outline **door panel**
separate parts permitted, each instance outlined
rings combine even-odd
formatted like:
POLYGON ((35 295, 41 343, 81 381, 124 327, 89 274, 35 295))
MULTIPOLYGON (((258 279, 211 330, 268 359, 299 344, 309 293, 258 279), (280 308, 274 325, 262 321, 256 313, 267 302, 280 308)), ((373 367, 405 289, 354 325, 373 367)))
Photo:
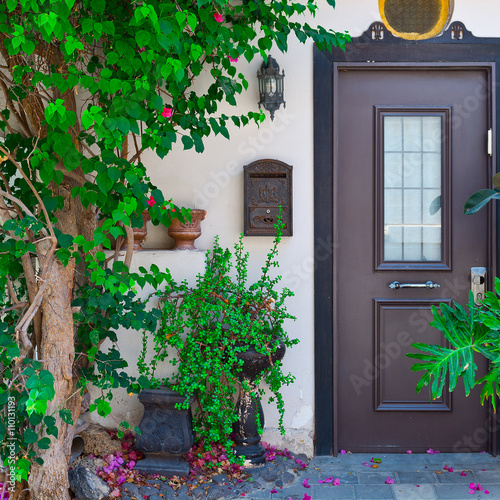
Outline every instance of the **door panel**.
POLYGON ((465 398, 462 385, 452 394, 447 393, 439 400, 432 401, 426 391, 416 394, 415 387, 421 374, 409 371, 413 361, 405 357, 413 342, 441 343, 441 333, 430 327, 431 305, 450 301, 467 302, 471 267, 489 265, 487 210, 472 216, 463 216, 463 204, 473 191, 488 186, 489 178, 486 145, 489 101, 483 97, 488 86, 487 72, 479 70, 376 68, 342 67, 336 82, 337 173, 336 206, 338 308, 337 312, 338 366, 338 447, 352 451, 424 451, 430 447, 444 451, 476 451, 486 449, 487 443, 464 438, 487 426, 487 409, 480 405, 478 391, 465 398), (439 288, 389 288, 394 281, 412 284, 437 283, 439 288))

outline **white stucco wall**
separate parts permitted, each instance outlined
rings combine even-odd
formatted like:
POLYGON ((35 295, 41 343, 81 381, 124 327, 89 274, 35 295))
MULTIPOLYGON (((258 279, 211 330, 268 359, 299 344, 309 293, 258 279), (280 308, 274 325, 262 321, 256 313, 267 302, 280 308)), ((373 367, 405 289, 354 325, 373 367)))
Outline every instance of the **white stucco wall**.
MULTIPOLYGON (((204 154, 176 149, 162 161, 151 154, 145 155, 143 161, 148 166, 152 181, 179 205, 207 209, 207 218, 202 224, 203 234, 197 242, 197 247, 202 250, 210 248, 215 235, 219 233, 222 245, 232 246, 243 229, 243 166, 257 159, 276 158, 294 166, 294 236, 283 240, 280 250, 280 272, 284 278, 282 283, 292 289, 296 294, 289 304, 289 310, 298 320, 288 326, 291 336, 300 338, 300 344, 286 353, 283 366, 297 377, 294 385, 284 389, 286 437, 280 436, 277 430, 277 413, 265 404, 266 424, 264 439, 278 445, 309 454, 313 454, 314 422, 314 371, 313 194, 313 50, 311 42, 304 45, 291 39, 288 53, 271 52, 285 71, 285 98, 287 107, 278 111, 273 122, 268 118, 260 128, 251 125, 242 129, 230 128, 230 142, 220 136, 207 140, 204 154)), ((333 11, 324 0, 319 0, 320 10, 315 20, 309 22, 342 31, 347 30, 353 37, 358 36, 373 22, 380 19, 377 0, 337 0, 337 8, 333 11)), ((462 21, 475 36, 500 37, 500 2, 496 0, 455 0, 453 19, 462 21)), ((136 253, 135 265, 153 262, 162 267, 169 267, 175 279, 192 278, 203 266, 203 252, 190 254, 164 250, 136 253)), ((258 93, 256 75, 262 61, 258 57, 249 64, 242 58, 236 64, 238 70, 246 74, 250 84, 249 90, 239 100, 238 113, 257 109, 258 93)), ((256 279, 272 239, 267 237, 246 237, 244 242, 250 253, 250 279, 256 279)), ((115 401, 114 423, 127 419, 136 426, 142 416, 142 407, 135 398, 119 394, 115 401)), ((140 349, 140 335, 124 331, 120 337, 120 350, 132 365, 140 349)), ((164 228, 150 228, 145 248, 171 248, 172 244, 164 228)), ((113 425, 113 419, 107 419, 106 424, 113 425)), ((227 115, 234 111, 228 108, 227 115)))

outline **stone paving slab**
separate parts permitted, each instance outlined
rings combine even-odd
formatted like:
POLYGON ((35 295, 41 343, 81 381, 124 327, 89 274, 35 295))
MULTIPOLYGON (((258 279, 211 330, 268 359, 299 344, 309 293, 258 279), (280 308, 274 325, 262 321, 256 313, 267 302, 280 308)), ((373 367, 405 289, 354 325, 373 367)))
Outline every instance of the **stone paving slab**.
POLYGON ((411 483, 416 484, 425 483, 434 484, 438 482, 436 474, 432 472, 420 472, 422 471, 416 472, 397 471, 396 474, 399 483, 411 483))
POLYGON ((309 497, 313 500, 347 499, 354 500, 412 500, 427 499, 431 500, 444 499, 452 500, 471 499, 500 499, 500 458, 481 453, 471 454, 453 454, 444 453, 436 455, 422 454, 348 454, 337 457, 316 457, 310 460, 308 468, 300 473, 291 484, 286 484, 281 488, 276 488, 276 493, 270 494, 273 484, 269 482, 264 490, 253 490, 245 495, 244 500, 303 500, 309 497), (479 492, 468 494, 470 482, 479 483, 490 491, 489 495, 479 492), (383 460, 376 471, 362 465, 365 460, 368 464, 374 456, 383 460), (318 480, 323 480, 328 477, 340 478, 340 485, 318 484, 318 480), (301 484, 306 477, 311 488, 306 488, 301 484), (394 480, 394 484, 384 484, 388 476, 394 480), (454 468, 454 472, 443 470, 444 465, 454 468), (466 471, 467 476, 460 476, 461 471, 466 471))
POLYGON ((392 486, 393 493, 396 500, 417 500, 421 499, 432 500, 438 499, 434 490, 431 484, 422 484, 418 486, 414 484, 401 484, 392 486))
MULTIPOLYGON (((463 485, 452 484, 448 485, 438 485, 434 486, 438 499, 464 500, 473 498, 477 498, 477 495, 468 493, 469 490, 468 485, 463 485)), ((489 494, 486 498, 490 498, 489 494)))
POLYGON ((370 500, 384 500, 388 499, 392 500, 394 499, 391 485, 386 485, 362 484, 360 485, 354 485, 355 495, 355 499, 370 500))

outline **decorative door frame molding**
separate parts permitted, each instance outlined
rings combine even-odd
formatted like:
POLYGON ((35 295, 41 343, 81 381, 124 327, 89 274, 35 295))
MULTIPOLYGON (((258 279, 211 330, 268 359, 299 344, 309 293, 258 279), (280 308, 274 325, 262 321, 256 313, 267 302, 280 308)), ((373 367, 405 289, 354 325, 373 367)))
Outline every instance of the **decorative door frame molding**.
MULTIPOLYGON (((500 130, 500 105, 495 104, 496 83, 500 81, 500 38, 477 38, 460 22, 453 22, 441 36, 427 40, 411 41, 394 37, 381 22, 375 22, 359 38, 354 38, 344 51, 337 48, 331 52, 314 49, 314 216, 315 231, 314 242, 315 279, 315 454, 320 455, 336 455, 337 430, 336 413, 337 378, 335 374, 338 353, 336 347, 335 327, 337 291, 334 207, 336 184, 335 157, 334 103, 336 74, 340 66, 380 66, 402 67, 423 66, 436 69, 453 68, 485 69, 490 73, 491 102, 489 119, 495 140, 493 155, 493 171, 500 171, 500 163, 495 153, 500 147, 500 136, 496 136, 496 130, 500 130)), ((495 268, 500 270, 500 230, 491 245, 490 252, 495 268)), ((500 449, 500 434, 497 420, 492 426, 490 451, 495 455, 500 449)), ((500 205, 497 205, 494 216, 489 218, 493 229, 495 219, 500 220, 500 205)), ((490 276, 497 274, 493 269, 490 276)))

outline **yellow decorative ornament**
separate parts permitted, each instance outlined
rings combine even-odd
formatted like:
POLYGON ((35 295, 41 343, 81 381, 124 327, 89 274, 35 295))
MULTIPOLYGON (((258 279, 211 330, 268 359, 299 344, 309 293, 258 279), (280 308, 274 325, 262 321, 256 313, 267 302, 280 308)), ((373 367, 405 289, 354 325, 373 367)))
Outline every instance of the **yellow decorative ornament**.
POLYGON ((382 20, 384 24, 393 35, 404 39, 413 40, 419 40, 432 38, 440 34, 447 26, 451 18, 453 11, 453 0, 379 0, 379 8, 382 20))

